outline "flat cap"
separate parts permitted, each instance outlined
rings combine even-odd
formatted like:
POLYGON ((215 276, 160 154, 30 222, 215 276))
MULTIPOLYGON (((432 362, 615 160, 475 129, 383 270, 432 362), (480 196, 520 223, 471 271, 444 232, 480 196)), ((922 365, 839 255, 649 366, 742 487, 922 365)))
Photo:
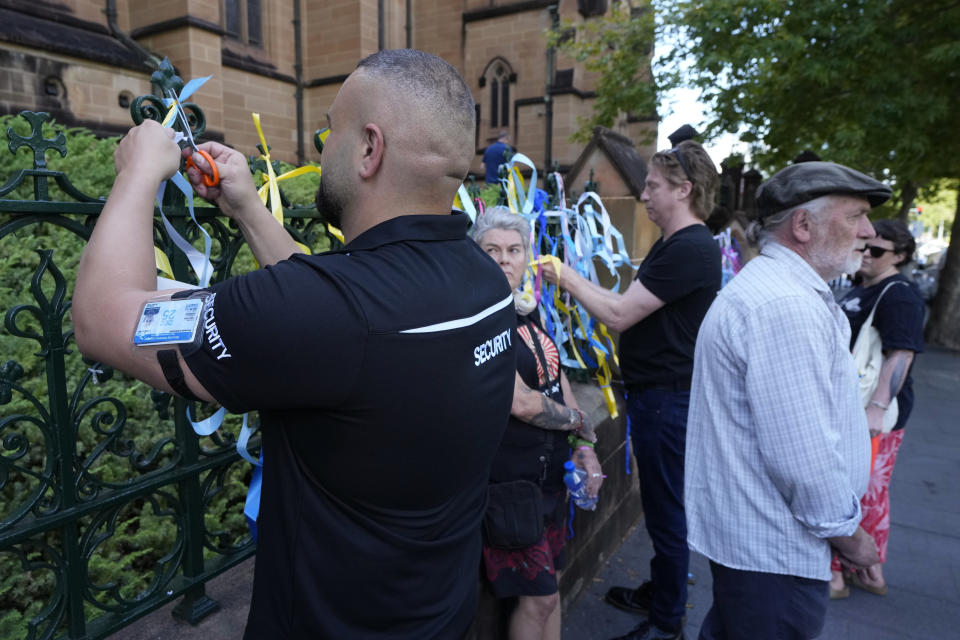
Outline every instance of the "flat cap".
POLYGON ((850 195, 865 198, 873 208, 886 202, 892 195, 890 187, 862 173, 839 164, 820 161, 810 161, 788 166, 777 173, 759 187, 756 196, 759 216, 761 220, 766 217, 822 196, 831 195, 850 195))

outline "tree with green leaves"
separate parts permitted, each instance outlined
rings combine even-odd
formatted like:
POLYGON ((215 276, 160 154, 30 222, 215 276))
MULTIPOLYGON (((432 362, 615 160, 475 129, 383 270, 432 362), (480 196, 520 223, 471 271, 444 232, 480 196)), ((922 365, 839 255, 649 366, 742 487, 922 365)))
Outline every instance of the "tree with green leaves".
POLYGON ((628 2, 614 0, 609 13, 603 19, 590 19, 577 24, 567 19, 559 30, 547 32, 547 44, 583 64, 587 71, 600 73, 595 90, 596 96, 591 117, 578 117, 579 128, 571 137, 572 142, 589 142, 596 126, 613 127, 619 117, 626 114, 640 116, 656 113, 658 101, 657 85, 650 76, 650 58, 654 43, 654 13, 644 1, 633 6, 628 2))
MULTIPOLYGON (((706 137, 725 132, 738 133, 749 144, 752 161, 769 175, 805 149, 813 150, 824 159, 848 165, 891 183, 901 215, 905 217, 920 189, 960 177, 960 129, 955 125, 960 102, 960 3, 952 0, 655 0, 657 41, 671 44, 655 63, 656 84, 663 89, 682 86, 698 88, 712 115, 706 137)), ((929 341, 960 349, 960 248, 949 252, 926 333, 929 341)), ((960 247, 960 215, 955 215, 951 236, 960 247)), ((613 25, 625 22, 622 11, 607 18, 613 25)), ((602 73, 621 78, 621 71, 609 65, 602 73)), ((640 23, 620 28, 643 30, 640 23)), ((621 101, 621 110, 631 112, 631 106, 621 101)))
MULTIPOLYGON (((677 45, 663 63, 675 83, 689 63, 684 82, 700 89, 716 117, 709 131, 744 131, 755 161, 776 169, 805 148, 814 150, 825 159, 847 164, 892 183, 904 218, 919 188, 939 179, 960 177, 960 130, 955 125, 960 106, 960 4, 952 0, 848 0, 841 3, 830 0, 664 0, 658 3, 665 30, 677 45)), ((932 309, 926 337, 933 342, 960 349, 960 250, 950 250, 932 309)), ((956 232, 960 219, 957 214, 953 226, 956 232)), ((960 245, 960 232, 951 235, 960 245)))
POLYGON ((960 138, 953 121, 960 95, 955 88, 960 64, 960 45, 955 37, 960 25, 960 5, 949 0, 852 0, 841 3, 825 0, 716 0, 712 1, 662 0, 659 5, 664 35, 674 42, 673 50, 663 60, 663 82, 697 87, 715 115, 707 133, 742 131, 742 140, 751 143, 752 158, 768 169, 778 168, 805 149, 892 182, 900 194, 915 195, 917 186, 936 178, 956 176, 960 170, 960 158, 937 152, 938 143, 957 149, 960 138))

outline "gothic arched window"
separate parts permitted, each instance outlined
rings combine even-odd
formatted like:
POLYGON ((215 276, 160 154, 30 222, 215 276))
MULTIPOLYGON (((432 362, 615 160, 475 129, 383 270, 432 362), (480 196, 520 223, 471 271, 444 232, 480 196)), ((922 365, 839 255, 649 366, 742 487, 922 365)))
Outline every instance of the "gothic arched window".
POLYGON ((223 16, 224 28, 228 36, 256 46, 262 45, 262 16, 260 0, 223 0, 223 16))
POLYGON ((516 76, 509 64, 504 59, 497 57, 489 63, 481 79, 481 88, 485 85, 489 87, 489 103, 490 107, 489 126, 493 128, 509 127, 511 106, 510 95, 510 84, 516 81, 516 76))

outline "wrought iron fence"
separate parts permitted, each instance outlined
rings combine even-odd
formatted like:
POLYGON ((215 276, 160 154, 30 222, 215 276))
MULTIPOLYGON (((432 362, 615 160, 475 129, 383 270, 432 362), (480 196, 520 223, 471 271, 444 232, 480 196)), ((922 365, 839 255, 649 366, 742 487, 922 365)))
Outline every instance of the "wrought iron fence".
MULTIPOLYGON (((170 601, 181 598, 174 615, 194 623, 220 606, 205 594, 204 582, 255 553, 242 513, 251 468, 234 451, 239 421, 229 417, 218 434, 198 439, 186 418, 211 409, 163 394, 98 363, 87 361, 75 350, 68 312, 76 264, 105 201, 80 192, 64 173, 47 169, 45 155, 52 151, 67 155, 63 135, 45 140, 41 129, 48 115, 24 112, 32 130, 27 137, 8 130, 10 153, 26 146, 34 153, 33 168, 16 171, 0 189, 0 278, 19 283, 12 291, 0 291, 0 451, 0 638, 101 638, 170 601)), ((213 207, 199 207, 196 218, 214 239, 214 281, 220 281, 251 261, 240 232, 213 207)), ((312 209, 284 209, 290 234, 309 247, 323 246, 327 232, 312 209)), ((199 233, 189 218, 183 195, 167 188, 162 209, 183 236, 195 242, 199 233)), ((188 264, 157 219, 154 228, 155 244, 171 258, 174 278, 189 282, 188 264)), ((135 122, 163 117, 163 103, 155 96, 142 96, 130 107, 135 122)), ((195 104, 185 104, 194 136, 203 133, 203 114, 195 104)), ((169 85, 179 92, 180 78, 154 78, 160 96, 169 85)))

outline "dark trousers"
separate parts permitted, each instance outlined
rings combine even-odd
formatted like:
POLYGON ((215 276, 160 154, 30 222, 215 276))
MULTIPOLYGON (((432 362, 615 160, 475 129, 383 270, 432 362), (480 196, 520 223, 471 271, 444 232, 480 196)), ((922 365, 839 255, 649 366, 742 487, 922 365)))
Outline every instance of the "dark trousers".
POLYGON ((681 626, 686 610, 689 551, 686 539, 686 523, 683 498, 684 462, 687 414, 689 406, 689 391, 647 390, 628 393, 627 406, 631 424, 631 435, 638 471, 645 525, 653 543, 654 556, 650 564, 651 579, 654 586, 654 597, 650 614, 650 622, 663 629, 670 630, 681 626))
POLYGON ((713 578, 713 602, 700 631, 699 640, 755 640, 759 638, 774 640, 806 640, 818 637, 823 628, 828 600, 828 583, 824 581, 785 575, 732 569, 711 561, 711 571, 713 578))

